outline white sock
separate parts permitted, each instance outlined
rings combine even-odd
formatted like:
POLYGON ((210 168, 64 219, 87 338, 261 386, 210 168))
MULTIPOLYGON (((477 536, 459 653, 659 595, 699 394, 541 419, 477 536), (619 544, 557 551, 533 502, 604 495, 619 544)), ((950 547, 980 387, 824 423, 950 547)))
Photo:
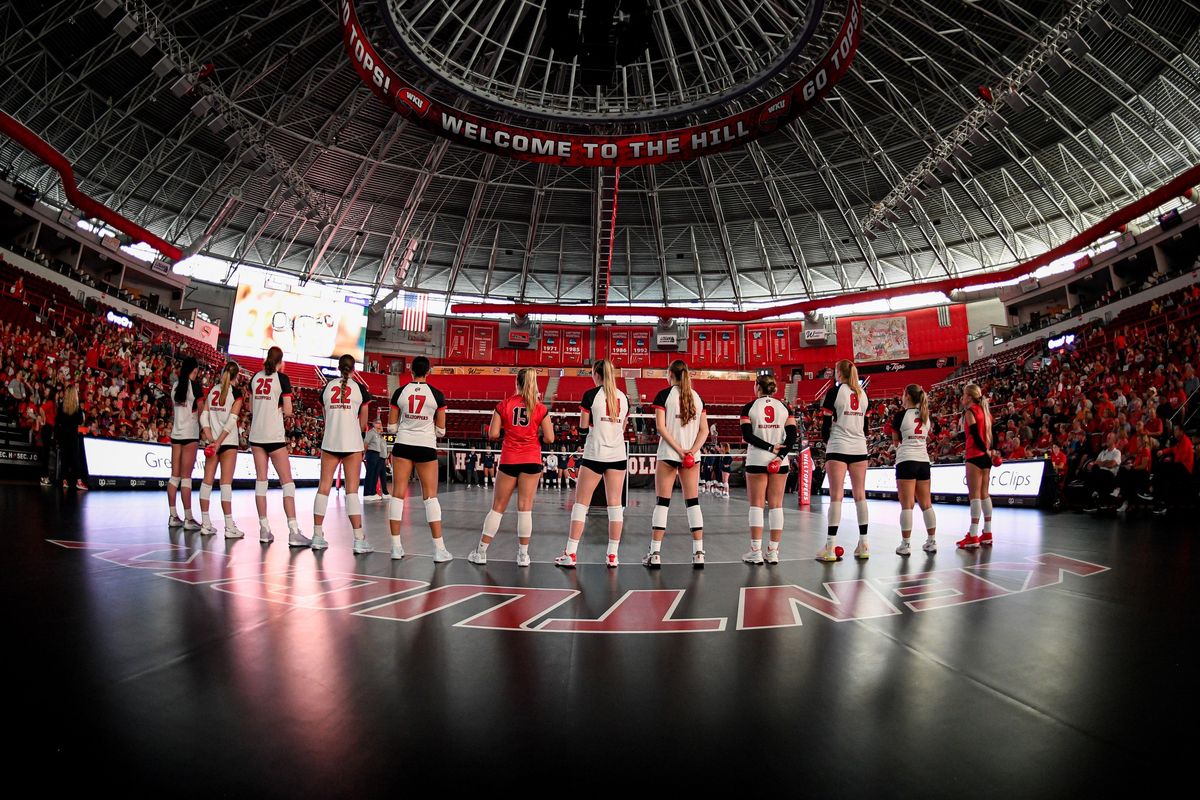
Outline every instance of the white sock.
POLYGON ((402 547, 402 540, 400 535, 392 535, 391 537, 392 545, 393 549, 397 549, 402 547))
POLYGON ((224 521, 226 529, 236 526, 232 515, 224 515, 224 521))
POLYGON ((977 536, 979 528, 979 521, 982 509, 981 510, 982 502, 978 499, 970 499, 970 508, 971 522, 969 532, 969 536, 977 536))
POLYGON ((323 526, 318 524, 314 524, 313 529, 313 537, 323 537, 323 526))
POLYGON ((365 539, 365 534, 362 528, 353 529, 353 536, 355 540, 361 541, 365 539))
POLYGON ((693 554, 703 551, 703 539, 693 539, 692 546, 692 550, 693 554))
POLYGON ((654 553, 659 553, 661 550, 662 540, 657 540, 651 539, 650 546, 650 551, 654 553))
POLYGON ((566 545, 565 552, 568 554, 575 554, 578 548, 580 540, 571 539, 569 538, 566 545))
POLYGON ((983 514, 983 531, 986 533, 992 533, 992 523, 993 505, 990 496, 981 500, 981 510, 983 514))
POLYGON ((201 513, 202 523, 207 526, 211 524, 210 514, 207 510, 202 510, 201 513))
POLYGON ((620 540, 609 539, 607 547, 607 555, 616 555, 618 551, 620 540))
POLYGON ((518 543, 518 549, 519 553, 527 555, 528 554, 528 550, 529 544, 522 544, 518 543))
POLYGON ((760 551, 762 542, 761 538, 759 539, 751 539, 751 551, 754 552, 760 551))

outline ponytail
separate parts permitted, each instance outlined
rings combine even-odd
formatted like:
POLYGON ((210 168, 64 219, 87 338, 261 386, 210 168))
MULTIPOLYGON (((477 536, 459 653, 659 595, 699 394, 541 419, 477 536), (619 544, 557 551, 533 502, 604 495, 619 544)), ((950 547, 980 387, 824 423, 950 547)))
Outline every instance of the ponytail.
POLYGON ((686 425, 697 417, 697 410, 692 388, 689 368, 683 360, 677 358, 669 367, 670 375, 675 379, 679 394, 679 417, 681 425, 686 425))
POLYGON ((777 382, 773 374, 759 374, 756 380, 756 390, 763 396, 773 396, 777 390, 777 382))
POLYGON ((614 369, 610 361, 602 359, 597 361, 593 369, 593 374, 601 378, 602 385, 605 392, 607 410, 610 417, 616 418, 619 414, 620 406, 615 380, 614 369))
POLYGON ((535 415, 535 409, 538 402, 538 390, 536 369, 531 368, 523 368, 518 372, 517 379, 518 391, 524 402, 531 425, 535 415))
POLYGON ((928 425, 930 417, 928 397, 925 391, 918 384, 909 384, 905 389, 905 394, 913 405, 918 411, 919 417, 924 424, 928 425))
POLYGON ((174 389, 173 397, 175 404, 182 404, 186 402, 191 372, 198 367, 198 363, 195 358, 187 357, 182 360, 174 389))
POLYGON ((231 382, 237 375, 240 368, 237 362, 233 361, 228 361, 223 368, 221 373, 221 377, 219 401, 221 405, 225 404, 231 382))
POLYGON ((856 365, 850 360, 844 359, 837 362, 836 367, 836 373, 842 383, 850 387, 853 392, 861 399, 865 399, 865 393, 861 386, 856 365))
POLYGON ((338 364, 338 368, 341 375, 341 386, 344 391, 346 387, 349 379, 355 368, 355 360, 353 355, 347 354, 343 354, 339 359, 338 364))
POLYGON ((979 385, 972 383, 968 383, 964 388, 964 392, 974 403, 982 408, 984 415, 984 440, 988 450, 992 447, 992 418, 990 411, 988 400, 984 397, 981 389, 979 385))
POLYGON ((274 375, 279 365, 283 359, 283 351, 277 346, 272 346, 268 351, 265 359, 263 365, 264 372, 268 375, 274 375))

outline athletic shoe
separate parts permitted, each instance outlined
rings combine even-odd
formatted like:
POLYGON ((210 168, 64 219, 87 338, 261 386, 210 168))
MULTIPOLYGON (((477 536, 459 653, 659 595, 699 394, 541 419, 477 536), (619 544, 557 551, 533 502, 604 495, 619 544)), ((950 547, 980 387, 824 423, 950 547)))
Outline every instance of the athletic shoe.
POLYGON ((967 534, 963 539, 956 542, 956 547, 959 549, 965 549, 969 550, 978 549, 980 546, 980 540, 978 536, 967 534))
POLYGON ((453 555, 446 549, 442 548, 435 551, 433 558, 435 563, 444 563, 453 560, 453 555))
POLYGON ((906 557, 911 555, 910 542, 908 539, 903 539, 901 544, 896 549, 895 554, 906 557))
POLYGON ((1084 513, 1094 513, 1098 511, 1098 506, 1093 503, 1082 509, 1084 513))
POLYGON ((244 537, 245 533, 234 525, 227 525, 224 532, 224 538, 229 539, 239 539, 244 537))
POLYGON ((182 526, 184 531, 196 531, 201 530, 202 526, 192 518, 189 517, 184 521, 182 526))
POLYGON ((531 562, 529 554, 525 552, 518 551, 516 558, 516 563, 518 567, 529 567, 531 562))
POLYGON ((76 488, 81 491, 88 491, 89 487, 81 480, 78 480, 76 484, 76 488))
POLYGON ((322 534, 316 534, 312 537, 311 544, 311 549, 315 551, 320 550, 328 549, 328 543, 322 534))
POLYGON ((865 541, 860 541, 854 551, 854 558, 860 560, 865 560, 869 559, 870 555, 868 543, 865 541))
POLYGON ((468 554, 467 559, 470 563, 485 565, 487 562, 487 555, 485 551, 481 551, 478 547, 468 554))
POLYGON ((933 554, 937 552, 936 540, 931 539, 927 539, 922 548, 925 553, 929 554, 933 554))
POLYGON ((1151 502, 1154 500, 1154 496, 1151 494, 1143 492, 1139 492, 1137 496, 1140 499, 1147 502, 1151 502))
POLYGON ((202 536, 211 536, 216 534, 217 532, 216 528, 210 523, 206 523, 201 526, 199 531, 202 536))
POLYGON ((993 541, 992 532, 985 532, 979 536, 979 544, 982 546, 993 546, 993 541))
POLYGON ((779 550, 778 548, 768 548, 765 553, 764 558, 765 563, 768 564, 776 565, 780 563, 779 550))
POLYGON ((742 556, 742 560, 746 563, 754 565, 764 565, 764 560, 763 555, 761 550, 751 550, 742 556))
POLYGON ((693 569, 703 569, 705 565, 705 556, 704 551, 695 551, 692 556, 693 569))
POLYGON ((274 537, 273 533, 268 525, 260 524, 260 542, 268 544, 274 541, 274 537))
POLYGON ((619 562, 618 555, 614 553, 615 554, 608 554, 606 558, 606 565, 610 568, 615 568, 619 566, 619 562))
POLYGON ((289 532, 288 543, 288 547, 311 547, 312 541, 297 530, 292 530, 289 532))
POLYGON ((1117 513, 1122 514, 1126 513, 1128 511, 1129 505, 1127 501, 1122 503, 1122 505, 1116 509, 1117 513))
POLYGON ((170 528, 174 528, 183 527, 184 521, 173 513, 169 516, 168 525, 170 528))
POLYGON ((40 480, 40 484, 43 486, 50 486, 52 481, 47 477, 43 476, 40 480))
POLYGON ((1165 507, 1156 508, 1152 510, 1152 513, 1157 516, 1165 516, 1168 512, 1168 508, 1164 506, 1165 507))
POLYGON ((648 551, 642 560, 642 565, 650 569, 661 569, 661 556, 660 552, 652 551, 648 551))
POLYGON ((374 551, 367 539, 359 539, 355 538, 353 542, 353 546, 352 550, 355 555, 372 553, 374 551))
POLYGON ((392 560, 402 560, 406 556, 402 545, 392 545, 390 556, 392 560))
POLYGON ((558 566, 570 569, 574 569, 577 564, 577 554, 564 552, 560 556, 556 557, 554 563, 558 566))
POLYGON ((835 546, 829 546, 831 547, 824 548, 816 555, 816 560, 829 563, 830 562, 836 562, 840 560, 836 553, 835 546))

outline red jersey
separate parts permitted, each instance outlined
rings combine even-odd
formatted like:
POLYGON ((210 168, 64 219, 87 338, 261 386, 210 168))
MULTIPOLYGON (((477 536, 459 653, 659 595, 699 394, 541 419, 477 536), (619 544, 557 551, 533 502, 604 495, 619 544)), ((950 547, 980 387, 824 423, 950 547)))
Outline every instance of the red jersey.
POLYGON ((986 436, 986 416, 982 406, 973 405, 965 411, 965 420, 964 431, 966 435, 966 459, 987 455, 988 450, 986 436))
POLYGON ((547 413, 546 407, 538 402, 534 409, 533 419, 529 417, 524 398, 514 394, 499 404, 495 411, 500 416, 504 437, 500 460, 500 464, 541 464, 542 458, 539 437, 540 426, 547 413))

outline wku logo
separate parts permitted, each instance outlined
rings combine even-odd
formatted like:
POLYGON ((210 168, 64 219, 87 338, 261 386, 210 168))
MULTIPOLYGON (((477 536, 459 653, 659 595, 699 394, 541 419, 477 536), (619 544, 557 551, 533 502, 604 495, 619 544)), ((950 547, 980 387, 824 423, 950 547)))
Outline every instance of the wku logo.
POLYGON ((428 108, 429 100, 411 89, 404 89, 399 94, 400 99, 418 112, 423 112, 428 108))
MULTIPOLYGON (((88 550, 99 560, 129 568, 147 570, 168 579, 269 602, 404 623, 439 614, 454 620, 453 627, 540 632, 593 633, 696 633, 725 631, 728 617, 684 618, 676 615, 687 591, 680 589, 629 590, 595 619, 570 616, 570 603, 582 594, 576 589, 454 584, 431 588, 427 581, 283 566, 275 568, 253 560, 238 560, 228 554, 167 544, 122 545, 60 540, 47 540, 66 549, 88 550), (458 606, 486 597, 490 605, 481 612, 476 601, 463 611, 458 606)), ((736 630, 797 627, 814 614, 837 623, 922 612, 1003 597, 1063 583, 1066 574, 1082 578, 1108 571, 1107 567, 1047 552, 1018 562, 1000 562, 893 577, 824 582, 818 590, 792 585, 742 587, 736 614, 736 630)))

